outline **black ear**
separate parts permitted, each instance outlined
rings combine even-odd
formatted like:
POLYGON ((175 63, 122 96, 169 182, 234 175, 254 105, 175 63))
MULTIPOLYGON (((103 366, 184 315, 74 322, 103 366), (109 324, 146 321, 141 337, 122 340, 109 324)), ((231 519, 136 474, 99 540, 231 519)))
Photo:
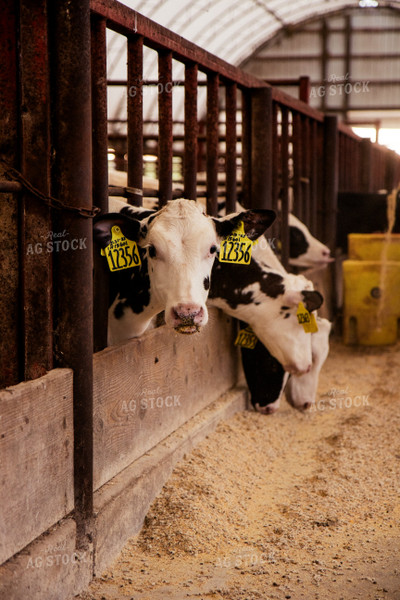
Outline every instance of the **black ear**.
POLYGON ((304 301, 304 304, 308 311, 311 312, 318 309, 322 305, 323 301, 323 296, 317 291, 313 291, 303 290, 302 293, 304 301))
POLYGON ((265 233, 266 229, 271 226, 277 216, 274 211, 266 209, 251 209, 231 216, 220 218, 212 218, 215 224, 217 235, 222 238, 226 237, 239 225, 240 221, 243 221, 245 233, 250 240, 255 240, 265 233))
POLYGON ((140 222, 137 220, 118 213, 109 213, 104 215, 99 216, 94 219, 93 230, 93 236, 94 240, 100 247, 104 249, 110 244, 112 237, 111 228, 116 225, 120 227, 124 236, 131 240, 137 241, 139 236, 140 226, 140 222))

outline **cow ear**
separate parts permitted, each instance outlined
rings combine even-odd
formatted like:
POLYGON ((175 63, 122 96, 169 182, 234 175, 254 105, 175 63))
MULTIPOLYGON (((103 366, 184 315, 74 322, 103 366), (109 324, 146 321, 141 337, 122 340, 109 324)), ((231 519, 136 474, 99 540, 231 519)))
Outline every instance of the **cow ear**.
POLYGON ((93 226, 93 237, 95 242, 103 249, 109 245, 112 239, 112 234, 111 230, 113 226, 119 226, 124 236, 131 240, 137 241, 140 229, 140 222, 135 219, 126 216, 119 213, 109 213, 95 218, 93 226))
POLYGON ((212 217, 216 228, 217 234, 220 238, 224 238, 231 234, 242 220, 244 225, 244 230, 248 238, 252 240, 259 238, 274 221, 276 217, 276 215, 274 211, 266 209, 250 209, 236 214, 221 218, 212 217))
POLYGON ((302 290, 303 301, 305 306, 309 312, 319 309, 323 302, 323 296, 317 291, 302 290))

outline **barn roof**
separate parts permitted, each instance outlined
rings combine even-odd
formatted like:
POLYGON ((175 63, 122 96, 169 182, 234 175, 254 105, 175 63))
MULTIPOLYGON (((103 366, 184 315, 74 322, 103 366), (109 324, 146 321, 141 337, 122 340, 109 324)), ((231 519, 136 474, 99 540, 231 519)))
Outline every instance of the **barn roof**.
MULTIPOLYGON (((239 65, 262 45, 281 30, 289 30, 298 24, 312 18, 320 17, 349 7, 378 6, 378 0, 298 0, 294 1, 282 0, 189 0, 127 0, 123 3, 220 57, 235 65, 239 65)), ((399 7, 399 1, 379 0, 379 7, 399 7)))

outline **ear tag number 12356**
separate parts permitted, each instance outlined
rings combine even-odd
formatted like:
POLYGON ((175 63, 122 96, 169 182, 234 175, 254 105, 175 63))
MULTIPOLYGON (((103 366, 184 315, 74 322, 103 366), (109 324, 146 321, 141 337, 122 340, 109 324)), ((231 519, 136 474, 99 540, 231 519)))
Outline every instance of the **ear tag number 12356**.
POLYGON ((221 247, 219 257, 219 261, 229 263, 246 265, 250 264, 252 247, 258 241, 254 242, 247 237, 244 231, 244 225, 242 220, 237 228, 221 242, 221 247))
POLYGON ((110 270, 112 272, 139 266, 141 263, 137 245, 135 241, 127 239, 123 234, 119 226, 116 225, 111 228, 112 238, 111 242, 106 248, 101 250, 101 255, 106 256, 110 270))
POLYGON ((296 313, 298 321, 303 327, 306 333, 314 333, 318 331, 318 329, 315 317, 313 313, 311 313, 307 310, 301 301, 298 306, 297 313, 296 313))

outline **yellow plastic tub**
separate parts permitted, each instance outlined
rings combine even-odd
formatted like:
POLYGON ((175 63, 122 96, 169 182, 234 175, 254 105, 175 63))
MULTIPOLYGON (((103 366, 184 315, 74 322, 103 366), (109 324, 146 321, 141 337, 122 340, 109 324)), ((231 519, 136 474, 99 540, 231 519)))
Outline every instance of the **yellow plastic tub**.
POLYGON ((388 261, 400 261, 400 234, 391 234, 386 249, 385 246, 385 234, 348 234, 348 259, 353 260, 382 261, 384 255, 388 261))
POLYGON ((388 261, 384 263, 376 261, 345 260, 343 264, 344 308, 343 319, 343 339, 345 344, 378 345, 394 344, 397 340, 400 320, 400 261, 388 261))

